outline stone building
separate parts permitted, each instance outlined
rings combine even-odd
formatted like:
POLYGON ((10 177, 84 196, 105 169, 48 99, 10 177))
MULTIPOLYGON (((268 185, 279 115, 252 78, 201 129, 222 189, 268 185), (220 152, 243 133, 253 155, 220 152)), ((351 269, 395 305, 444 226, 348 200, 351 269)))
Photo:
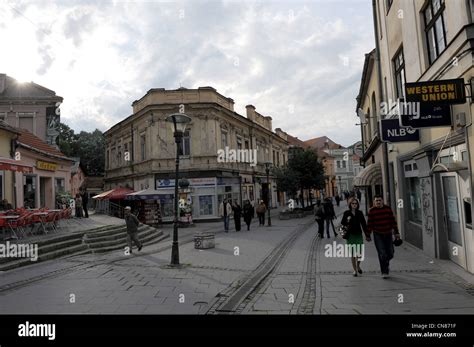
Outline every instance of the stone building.
POLYGON ((168 115, 182 111, 192 119, 182 140, 182 154, 180 158, 180 178, 187 178, 190 183, 190 197, 194 219, 210 219, 218 217, 218 205, 225 197, 241 202, 247 199, 255 203, 260 199, 268 201, 273 208, 285 203, 277 194, 276 188, 272 176, 267 183, 264 163, 269 162, 276 166, 284 165, 288 158, 288 142, 282 137, 272 131, 272 118, 258 113, 253 105, 246 105, 246 117, 234 112, 234 100, 220 94, 213 87, 200 87, 196 89, 180 88, 176 90, 151 89, 141 98, 133 102, 133 114, 112 127, 104 133, 106 141, 106 162, 105 189, 110 189, 120 186, 132 188, 136 191, 149 188, 158 189, 164 221, 171 219, 173 212, 175 156, 176 147, 170 124, 164 120, 168 115), (222 152, 226 153, 225 157, 221 157, 222 152))

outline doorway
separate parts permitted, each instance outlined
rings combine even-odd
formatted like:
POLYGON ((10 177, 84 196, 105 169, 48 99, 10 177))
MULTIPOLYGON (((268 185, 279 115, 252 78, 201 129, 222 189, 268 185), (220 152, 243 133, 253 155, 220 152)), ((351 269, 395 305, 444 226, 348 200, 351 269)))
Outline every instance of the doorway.
POLYGON ((467 266, 466 254, 465 231, 466 226, 465 219, 464 205, 460 188, 461 183, 459 177, 456 173, 445 173, 440 175, 442 184, 444 211, 444 224, 447 231, 449 259, 456 263, 464 268, 467 266))

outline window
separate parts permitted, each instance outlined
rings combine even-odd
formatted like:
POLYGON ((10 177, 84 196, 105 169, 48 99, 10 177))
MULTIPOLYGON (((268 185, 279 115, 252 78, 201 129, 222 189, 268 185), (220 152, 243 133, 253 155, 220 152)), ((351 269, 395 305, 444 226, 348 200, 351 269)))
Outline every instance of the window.
POLYGON ((180 154, 185 156, 189 156, 190 154, 190 133, 188 129, 187 131, 185 131, 183 135, 180 154))
POLYGON ((32 175, 24 175, 23 178, 24 201, 23 206, 26 208, 36 208, 36 176, 32 175))
POLYGON ((34 133, 34 120, 33 122, 34 117, 34 113, 28 112, 30 113, 21 112, 17 113, 19 123, 18 127, 22 129, 28 130, 29 132, 34 133))
POLYGON ((106 164, 106 168, 110 168, 109 157, 109 150, 107 150, 106 153, 106 159, 105 159, 106 161, 105 166, 106 164))
POLYGON ((124 159, 126 163, 129 161, 130 154, 128 152, 128 143, 125 143, 124 146, 124 159))
POLYGON ((140 138, 140 143, 141 155, 141 159, 143 162, 146 158, 146 135, 141 135, 140 138))
POLYGON ((111 167, 115 167, 116 160, 115 160, 116 158, 115 153, 116 155, 116 150, 117 149, 113 148, 111 150, 111 167))
POLYGON ((119 146, 118 147, 118 165, 121 166, 122 162, 122 152, 121 148, 123 147, 119 146))
POLYGON ((2 120, 6 122, 7 120, 7 113, 5 112, 0 112, 0 120, 2 120))
POLYGON ((56 194, 60 193, 65 191, 64 182, 64 178, 55 178, 55 190, 56 194))
POLYGON ((347 164, 345 160, 341 161, 341 162, 343 170, 344 169, 346 168, 346 164, 347 164))
POLYGON ((242 149, 242 142, 241 138, 238 137, 237 140, 237 149, 240 150, 242 149))
POLYGON ((396 98, 400 99, 400 97, 404 99, 405 93, 404 87, 405 83, 405 68, 404 61, 403 48, 401 48, 397 54, 395 56, 393 60, 394 71, 394 75, 396 91, 396 98))
POLYGON ((287 164, 286 163, 286 157, 284 153, 283 155, 283 165, 287 164))
POLYGON ((425 24, 425 32, 430 66, 434 62, 439 55, 443 52, 447 45, 446 38, 446 28, 443 14, 445 7, 444 0, 429 0, 428 4, 424 10, 423 13, 425 24))
POLYGON ((222 147, 220 148, 225 149, 228 145, 228 136, 227 132, 226 132, 222 130, 221 133, 221 141, 222 141, 221 143, 222 147))
POLYGON ((409 220, 417 223, 421 223, 422 221, 421 190, 420 181, 418 177, 410 177, 405 179, 406 181, 406 190, 408 199, 407 200, 409 203, 407 207, 409 220))
POLYGON ((249 142, 248 140, 245 140, 245 149, 250 149, 249 142))

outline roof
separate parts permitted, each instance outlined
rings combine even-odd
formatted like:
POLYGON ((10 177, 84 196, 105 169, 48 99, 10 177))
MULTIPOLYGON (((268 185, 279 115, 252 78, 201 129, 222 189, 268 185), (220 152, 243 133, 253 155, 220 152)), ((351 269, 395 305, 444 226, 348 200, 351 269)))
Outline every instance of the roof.
POLYGON ((38 137, 28 131, 24 129, 17 129, 20 134, 18 140, 19 145, 26 148, 39 152, 43 154, 59 158, 60 159, 73 161, 73 159, 67 157, 61 152, 57 149, 55 147, 51 146, 38 137))
POLYGON ((5 74, 0 74, 0 83, 2 79, 5 81, 3 90, 0 89, 0 97, 3 99, 51 99, 61 101, 63 100, 63 97, 57 96, 55 92, 51 90, 33 82, 20 83, 15 79, 5 74))
POLYGON ((374 49, 370 52, 365 54, 364 66, 363 68, 360 85, 358 96, 356 98, 357 103, 356 106, 356 114, 360 107, 363 98, 366 93, 366 89, 367 89, 371 74, 373 70, 375 61, 375 56, 376 50, 374 49))
POLYGON ((18 129, 15 128, 6 123, 5 121, 1 120, 0 121, 0 129, 3 130, 16 134, 20 134, 19 133, 18 129))
POLYGON ((289 144, 290 145, 291 145, 303 148, 305 149, 310 147, 308 144, 301 140, 296 137, 294 137, 290 135, 287 132, 287 140, 289 144))
POLYGON ((325 147, 326 142, 327 142, 329 146, 327 147, 330 149, 337 149, 342 148, 344 147, 336 143, 330 139, 326 136, 321 136, 323 137, 319 137, 304 141, 307 145, 313 148, 319 148, 324 149, 325 147))

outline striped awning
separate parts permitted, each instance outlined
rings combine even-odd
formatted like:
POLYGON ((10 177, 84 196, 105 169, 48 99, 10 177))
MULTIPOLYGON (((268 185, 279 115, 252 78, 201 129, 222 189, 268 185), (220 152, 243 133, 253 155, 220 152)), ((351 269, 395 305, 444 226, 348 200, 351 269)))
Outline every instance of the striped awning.
POLYGON ((359 173, 354 179, 353 184, 355 186, 363 186, 382 185, 382 178, 381 163, 375 163, 369 165, 361 171, 359 173))

